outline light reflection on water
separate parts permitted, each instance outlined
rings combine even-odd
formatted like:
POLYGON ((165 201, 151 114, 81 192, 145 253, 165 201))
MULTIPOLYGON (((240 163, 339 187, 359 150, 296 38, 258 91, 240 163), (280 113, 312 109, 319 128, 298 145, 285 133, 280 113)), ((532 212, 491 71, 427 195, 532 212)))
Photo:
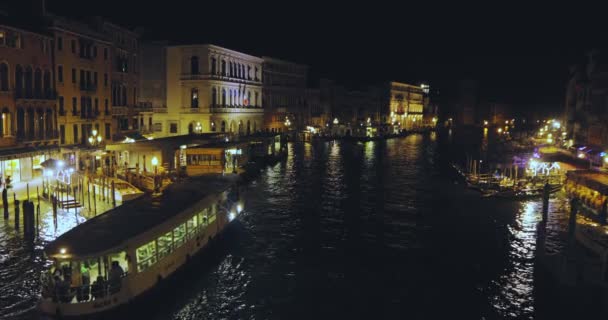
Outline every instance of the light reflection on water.
MULTIPOLYGON (((520 319, 533 318, 535 313, 534 266, 536 224, 540 218, 541 201, 498 201, 480 198, 478 194, 454 183, 448 163, 454 152, 441 145, 441 136, 412 135, 405 138, 362 143, 334 142, 290 144, 287 159, 265 169, 249 188, 245 211, 230 229, 219 250, 205 255, 181 276, 174 280, 157 301, 135 309, 124 317, 156 319, 300 319, 365 318, 490 319, 497 318, 520 319)), ((0 273, 10 273, 13 280, 3 285, 2 290, 14 290, 26 278, 31 279, 35 273, 34 265, 42 263, 38 257, 35 263, 6 238, 1 238, 0 257, 14 269, 3 269, 0 273), (19 279, 15 274, 26 265, 32 271, 19 279)), ((563 246, 558 236, 565 224, 563 201, 552 199, 547 237, 547 251, 558 251, 563 246)), ((26 292, 21 306, 4 307, 13 311, 30 306, 38 293, 33 287, 26 292)), ((55 234, 46 234, 45 239, 51 239, 55 234)), ((76 217, 64 220, 76 223, 76 217)))

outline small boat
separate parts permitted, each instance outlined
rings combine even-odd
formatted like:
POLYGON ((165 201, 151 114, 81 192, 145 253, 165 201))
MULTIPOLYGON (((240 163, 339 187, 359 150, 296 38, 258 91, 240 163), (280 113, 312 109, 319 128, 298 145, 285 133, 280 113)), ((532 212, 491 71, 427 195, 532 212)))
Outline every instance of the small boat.
MULTIPOLYGON (((544 188, 524 188, 522 189, 512 189, 500 191, 490 192, 485 193, 482 197, 487 198, 492 198, 515 199, 528 199, 542 197, 544 192, 544 188)), ((561 185, 554 185, 549 188, 549 195, 555 193, 561 189, 561 185)))

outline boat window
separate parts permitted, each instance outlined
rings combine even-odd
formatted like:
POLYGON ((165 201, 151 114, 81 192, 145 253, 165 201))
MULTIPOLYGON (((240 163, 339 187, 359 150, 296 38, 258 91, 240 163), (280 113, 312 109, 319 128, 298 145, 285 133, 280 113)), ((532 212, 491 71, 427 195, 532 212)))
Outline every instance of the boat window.
POLYGON ((187 229, 188 237, 191 238, 196 234, 197 230, 197 225, 198 227, 197 220, 197 216, 195 215, 187 221, 187 229))
POLYGON ((127 255, 125 251, 120 252, 109 255, 109 259, 110 265, 111 267, 114 261, 118 262, 118 264, 122 269, 125 275, 129 271, 128 266, 128 262, 127 255))
POLYGON ((160 259, 166 256, 170 253, 172 252, 173 246, 173 242, 172 233, 170 230, 169 232, 158 238, 157 246, 159 259, 160 259))
POLYGON ((208 218, 208 222, 209 224, 213 223, 216 219, 217 208, 217 204, 213 204, 210 211, 212 211, 211 212, 208 218))
POLYGON ((156 241, 152 241, 136 249, 137 259, 137 267, 139 273, 143 271, 151 266, 156 263, 157 259, 156 252, 156 241))
POLYGON ((186 234, 186 228, 185 224, 181 224, 173 230, 174 240, 174 244, 175 248, 179 247, 180 246, 184 243, 186 234))
POLYGON ((208 211, 209 211, 206 207, 203 211, 198 214, 199 218, 199 223, 204 229, 208 224, 208 211))

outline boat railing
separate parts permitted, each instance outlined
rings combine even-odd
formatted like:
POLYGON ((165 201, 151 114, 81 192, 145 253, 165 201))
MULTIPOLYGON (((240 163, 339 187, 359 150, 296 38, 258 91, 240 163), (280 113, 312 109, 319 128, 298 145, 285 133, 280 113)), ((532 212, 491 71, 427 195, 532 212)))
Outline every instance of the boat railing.
POLYGON ((129 275, 125 272, 118 282, 106 281, 100 282, 96 281, 91 284, 86 284, 79 286, 71 286, 63 281, 51 281, 43 286, 42 295, 44 299, 51 300, 56 303, 70 304, 83 303, 107 298, 119 293, 124 288, 123 284, 124 280, 123 279, 129 275))

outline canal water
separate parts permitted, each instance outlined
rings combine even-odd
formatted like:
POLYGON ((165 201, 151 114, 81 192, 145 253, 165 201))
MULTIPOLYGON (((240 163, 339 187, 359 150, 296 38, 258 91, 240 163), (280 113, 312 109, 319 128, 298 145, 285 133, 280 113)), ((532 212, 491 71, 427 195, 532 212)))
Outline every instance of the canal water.
MULTIPOLYGON (((287 160, 264 169, 250 186, 245 211, 228 230, 221 244, 198 258, 157 293, 116 316, 131 319, 524 319, 559 318, 569 315, 587 316, 585 302, 561 303, 535 279, 536 224, 541 218, 541 200, 514 201, 481 199, 478 193, 459 184, 450 162, 464 160, 466 150, 479 147, 456 139, 447 132, 411 135, 403 138, 372 142, 327 142, 290 144, 287 160)), ((14 318, 32 306, 37 296, 37 274, 44 263, 39 250, 30 253, 11 235, 6 225, 0 234, 0 292, 1 302, 0 318, 14 318)), ((567 227, 566 200, 551 199, 547 251, 560 251, 564 245, 559 234, 567 227)))

